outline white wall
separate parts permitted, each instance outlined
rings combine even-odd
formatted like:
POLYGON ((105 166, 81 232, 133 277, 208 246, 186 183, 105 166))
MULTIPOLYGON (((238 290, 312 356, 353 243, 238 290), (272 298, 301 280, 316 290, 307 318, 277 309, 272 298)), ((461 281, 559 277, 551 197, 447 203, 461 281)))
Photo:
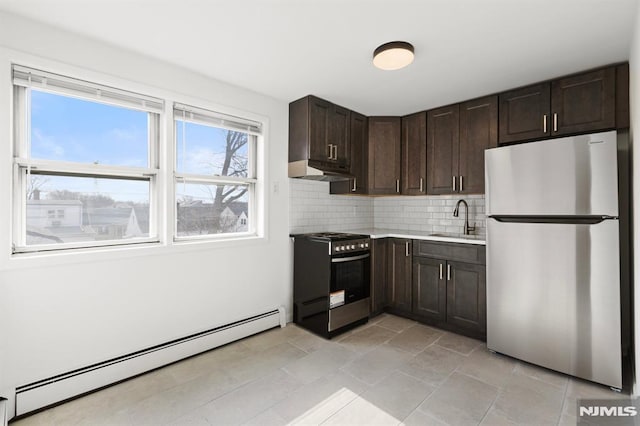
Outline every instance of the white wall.
MULTIPOLYGON (((287 103, 213 80, 187 70, 6 14, 0 14, 0 184, 0 258, 0 394, 17 386, 164 342, 283 305, 290 315, 291 285, 288 228, 287 129, 287 103), (209 244, 178 248, 171 246, 125 250, 104 253, 54 255, 37 258, 10 259, 10 179, 11 175, 10 130, 11 96, 10 65, 12 61, 105 82, 110 82, 154 96, 197 102, 231 111, 244 112, 269 119, 266 139, 267 211, 266 238, 215 246, 209 244)), ((203 55, 212 53, 203 46, 203 55)))
POLYGON ((640 145, 635 146, 635 135, 640 133, 640 5, 636 14, 635 32, 632 40, 629 64, 630 64, 630 98, 631 120, 632 162, 632 175, 633 193, 632 198, 633 220, 633 260, 634 278, 633 282, 634 296, 634 327, 635 363, 636 373, 634 395, 640 395, 639 385, 640 377, 639 373, 640 363, 640 282, 638 278, 640 274, 640 145))

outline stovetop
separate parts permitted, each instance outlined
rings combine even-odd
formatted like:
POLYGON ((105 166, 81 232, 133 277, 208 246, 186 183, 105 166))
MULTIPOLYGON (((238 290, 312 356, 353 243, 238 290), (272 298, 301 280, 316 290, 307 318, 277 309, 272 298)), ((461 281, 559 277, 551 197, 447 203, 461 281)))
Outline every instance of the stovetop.
POLYGON ((343 241, 357 239, 366 238, 369 236, 365 235, 336 232, 321 232, 317 233, 302 234, 296 235, 298 237, 302 237, 317 240, 330 242, 339 241, 343 241))

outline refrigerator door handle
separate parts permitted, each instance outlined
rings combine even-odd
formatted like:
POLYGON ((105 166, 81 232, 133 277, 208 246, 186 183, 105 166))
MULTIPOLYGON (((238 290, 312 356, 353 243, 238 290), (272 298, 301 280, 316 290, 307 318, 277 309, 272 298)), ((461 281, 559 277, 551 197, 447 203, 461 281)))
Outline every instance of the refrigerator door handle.
POLYGON ((618 216, 609 216, 605 215, 599 216, 533 216, 511 215, 490 215, 488 217, 502 223, 526 223, 549 224, 557 223, 558 224, 568 224, 566 223, 577 224, 592 225, 600 223, 607 220, 618 220, 618 216))

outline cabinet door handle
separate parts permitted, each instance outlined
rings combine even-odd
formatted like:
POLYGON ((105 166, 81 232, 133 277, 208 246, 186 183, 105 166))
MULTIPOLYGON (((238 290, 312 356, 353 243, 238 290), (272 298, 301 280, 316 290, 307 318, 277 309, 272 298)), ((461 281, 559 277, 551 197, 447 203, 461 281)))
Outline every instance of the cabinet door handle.
POLYGON ((420 178, 420 187, 419 191, 422 192, 423 192, 423 178, 420 178))
POLYGON ((553 131, 556 132, 558 131, 558 114, 556 113, 554 113, 553 118, 553 131))
POLYGON ((443 278, 443 264, 441 264, 443 263, 439 264, 439 279, 442 280, 443 278))
POLYGON ((333 150, 333 146, 332 144, 328 144, 328 149, 329 153, 327 158, 330 160, 332 159, 333 150))
POLYGON ((396 179, 396 192, 399 193, 400 193, 400 180, 398 179, 396 179))
POLYGON ((405 255, 407 258, 410 254, 409 249, 410 242, 408 241, 407 241, 405 243, 405 255))
POLYGON ((333 158, 331 159, 336 160, 338 159, 338 155, 337 150, 338 146, 337 145, 333 145, 333 153, 334 151, 333 158))
POLYGON ((546 133, 547 131, 547 114, 544 114, 543 117, 543 132, 546 133))
POLYGON ((461 176, 463 175, 459 176, 459 192, 462 192, 463 190, 463 176, 461 176))
POLYGON ((357 178, 354 178, 353 181, 353 185, 351 191, 354 192, 356 191, 357 186, 356 184, 357 178))
POLYGON ((447 280, 448 282, 451 278, 451 265, 449 264, 447 264, 447 280))
POLYGON ((453 192, 456 192, 456 176, 452 176, 452 186, 453 192))

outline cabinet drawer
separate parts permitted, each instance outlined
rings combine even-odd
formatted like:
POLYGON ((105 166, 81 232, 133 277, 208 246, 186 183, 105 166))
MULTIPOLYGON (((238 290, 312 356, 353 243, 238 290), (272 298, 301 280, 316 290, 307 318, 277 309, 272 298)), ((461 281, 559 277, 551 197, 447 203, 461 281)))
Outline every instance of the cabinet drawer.
POLYGON ((426 256, 434 258, 449 260, 455 260, 478 264, 485 264, 485 246, 481 245, 458 243, 437 242, 433 241, 413 240, 413 256, 426 256))

